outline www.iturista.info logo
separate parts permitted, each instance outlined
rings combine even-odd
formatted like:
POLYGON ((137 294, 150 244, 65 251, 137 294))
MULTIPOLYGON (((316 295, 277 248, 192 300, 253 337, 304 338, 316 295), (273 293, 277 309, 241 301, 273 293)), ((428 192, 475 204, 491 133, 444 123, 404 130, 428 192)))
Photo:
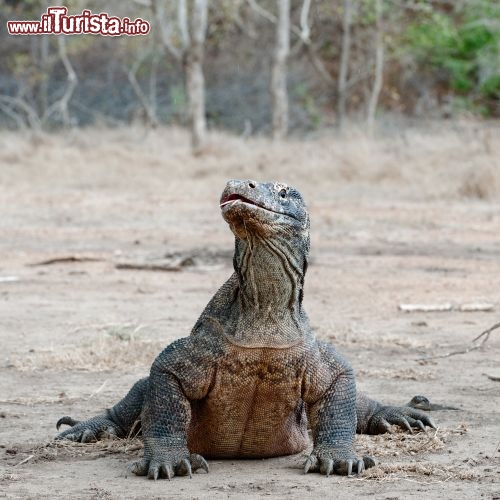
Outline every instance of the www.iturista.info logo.
POLYGON ((42 14, 40 21, 7 21, 7 27, 10 35, 32 35, 55 34, 73 35, 76 34, 88 34, 108 36, 119 36, 126 35, 130 36, 141 35, 147 35, 150 30, 150 23, 140 18, 138 18, 133 21, 126 17, 121 19, 115 16, 110 16, 106 13, 94 14, 88 9, 83 10, 81 14, 77 15, 68 15, 68 11, 66 7, 62 6, 53 6, 48 8, 46 13, 42 14))

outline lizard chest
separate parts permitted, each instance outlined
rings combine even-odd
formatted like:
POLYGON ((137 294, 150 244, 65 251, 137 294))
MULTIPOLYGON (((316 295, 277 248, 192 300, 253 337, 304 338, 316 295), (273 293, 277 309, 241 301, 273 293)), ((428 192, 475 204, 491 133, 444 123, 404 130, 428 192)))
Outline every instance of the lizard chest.
POLYGON ((300 349, 241 348, 236 346, 218 363, 212 386, 206 398, 192 403, 192 412, 191 435, 197 443, 203 444, 195 447, 208 456, 230 457, 228 456, 253 457, 273 456, 299 452, 304 446, 304 435, 307 443, 306 422, 301 394, 304 369, 303 355, 300 349))

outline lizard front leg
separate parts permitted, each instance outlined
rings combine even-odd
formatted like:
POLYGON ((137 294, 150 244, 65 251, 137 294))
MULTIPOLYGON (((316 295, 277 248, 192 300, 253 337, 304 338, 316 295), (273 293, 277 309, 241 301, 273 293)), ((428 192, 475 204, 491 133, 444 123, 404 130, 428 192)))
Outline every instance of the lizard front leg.
POLYGON ((374 465, 374 461, 369 457, 360 458, 356 454, 354 448, 354 441, 356 430, 356 390, 354 374, 352 369, 344 358, 330 346, 326 344, 318 343, 319 350, 306 377, 304 399, 308 406, 309 410, 308 414, 313 434, 314 446, 313 450, 306 462, 304 468, 305 474, 309 471, 317 471, 328 476, 332 473, 350 475, 354 472, 362 473, 364 469, 374 465))
POLYGON ((194 470, 201 468, 208 472, 208 465, 204 458, 196 454, 190 454, 187 444, 189 423, 191 419, 191 400, 199 399, 205 396, 209 386, 210 378, 206 370, 207 364, 197 356, 198 351, 189 338, 177 341, 166 348, 157 358, 152 366, 142 414, 142 428, 144 443, 144 457, 132 464, 131 471, 137 475, 146 476, 151 479, 164 478, 170 479, 175 475, 191 475, 194 470))

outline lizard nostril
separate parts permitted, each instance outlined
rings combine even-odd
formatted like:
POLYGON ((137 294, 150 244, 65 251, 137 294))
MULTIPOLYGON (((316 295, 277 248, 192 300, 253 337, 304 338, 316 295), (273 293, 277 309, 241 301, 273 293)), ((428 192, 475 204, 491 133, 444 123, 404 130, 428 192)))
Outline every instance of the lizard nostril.
POLYGON ((248 184, 249 186, 249 187, 253 189, 254 188, 256 187, 255 183, 251 181, 250 180, 248 184))

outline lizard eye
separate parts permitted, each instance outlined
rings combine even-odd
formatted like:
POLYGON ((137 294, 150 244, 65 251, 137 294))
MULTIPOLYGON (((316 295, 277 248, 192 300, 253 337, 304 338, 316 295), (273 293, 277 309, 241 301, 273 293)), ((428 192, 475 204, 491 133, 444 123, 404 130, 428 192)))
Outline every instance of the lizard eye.
POLYGON ((281 198, 286 198, 287 194, 286 190, 285 189, 281 189, 283 190, 280 190, 279 194, 281 198))

